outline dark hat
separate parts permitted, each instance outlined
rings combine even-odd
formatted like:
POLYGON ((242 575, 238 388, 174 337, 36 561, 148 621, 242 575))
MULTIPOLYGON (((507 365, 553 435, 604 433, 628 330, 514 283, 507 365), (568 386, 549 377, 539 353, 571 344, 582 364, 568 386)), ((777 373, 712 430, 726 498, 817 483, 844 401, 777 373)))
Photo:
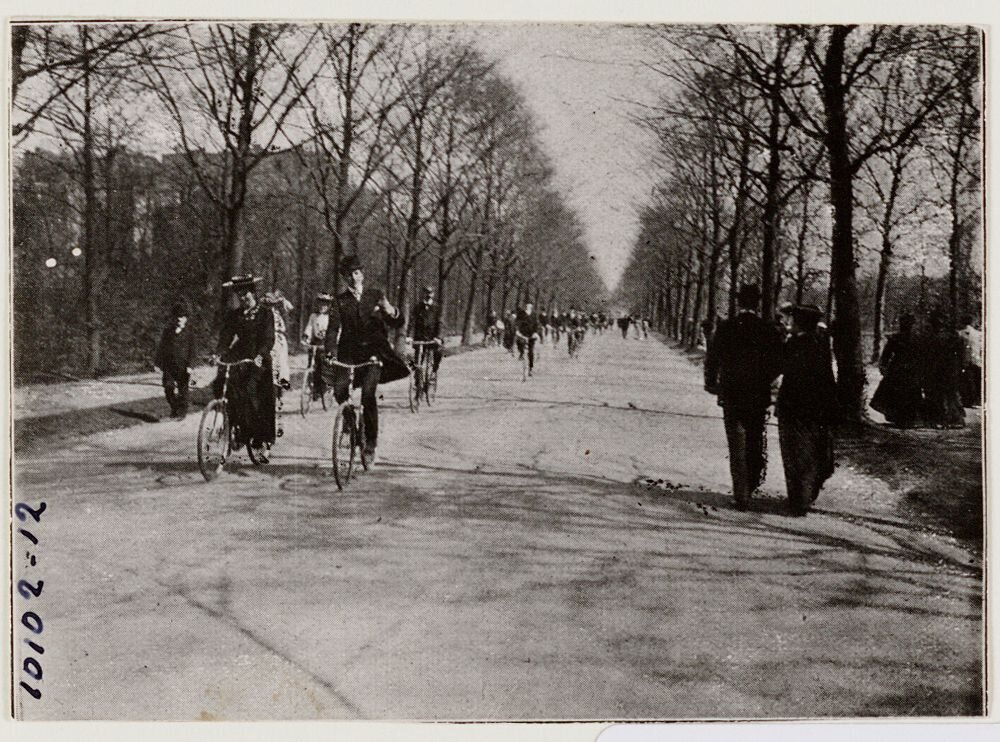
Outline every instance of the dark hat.
POLYGON ((434 293, 435 289, 431 286, 430 285, 426 285, 421 288, 425 292, 434 293))
POLYGON ((786 303, 780 307, 779 312, 782 314, 789 315, 793 314, 793 312, 795 305, 791 303, 786 303))
POLYGON ((791 310, 792 317, 801 325, 808 327, 815 327, 816 325, 823 316, 823 312, 818 306, 810 304, 794 305, 791 310))
POLYGON ((187 302, 183 299, 179 299, 172 305, 171 312, 171 316, 176 318, 189 316, 189 307, 187 302))
POLYGON ((751 283, 749 284, 742 284, 739 289, 737 296, 738 301, 741 303, 751 303, 755 304, 759 302, 761 297, 761 292, 759 286, 755 283, 751 283))
POLYGON ((356 269, 363 269, 361 264, 356 255, 347 255, 342 258, 339 267, 339 271, 342 276, 350 276, 356 269))
POLYGON ((255 284, 259 283, 262 279, 251 274, 240 275, 234 276, 222 284, 224 288, 230 288, 234 291, 238 292, 254 288, 255 284))

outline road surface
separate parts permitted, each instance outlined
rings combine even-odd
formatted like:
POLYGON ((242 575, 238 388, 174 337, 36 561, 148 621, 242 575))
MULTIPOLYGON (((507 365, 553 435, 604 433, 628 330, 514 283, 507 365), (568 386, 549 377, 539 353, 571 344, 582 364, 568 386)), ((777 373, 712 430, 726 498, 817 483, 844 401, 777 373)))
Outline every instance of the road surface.
POLYGON ((522 384, 519 366, 498 349, 478 350, 444 360, 437 405, 414 416, 405 408, 406 382, 385 386, 378 464, 338 493, 328 459, 332 412, 288 417, 271 465, 256 469, 244 458, 212 484, 203 482, 194 458, 197 416, 92 435, 44 455, 18 456, 16 500, 48 505, 34 529, 37 547, 15 533, 16 576, 45 582, 40 597, 15 601, 15 617, 32 608, 45 623, 40 636, 18 627, 15 661, 31 655, 21 638, 43 641, 41 701, 20 692, 15 710, 27 719, 634 719, 800 717, 973 714, 981 711, 982 577, 976 558, 955 541, 908 521, 888 486, 841 465, 808 519, 785 517, 776 428, 770 426, 767 495, 753 513, 733 510, 720 411, 701 388, 700 368, 666 345, 607 334, 589 338, 578 360, 545 347, 537 376, 522 384))

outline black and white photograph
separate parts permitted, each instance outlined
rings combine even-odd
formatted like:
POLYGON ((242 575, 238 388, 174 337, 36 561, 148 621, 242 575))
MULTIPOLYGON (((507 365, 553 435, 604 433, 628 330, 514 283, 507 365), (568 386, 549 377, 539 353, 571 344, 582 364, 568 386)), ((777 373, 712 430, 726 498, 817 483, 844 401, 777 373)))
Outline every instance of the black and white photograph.
POLYGON ((47 17, 7 20, 10 367, 11 716, 18 721, 569 721, 982 719, 987 713, 987 505, 984 486, 987 26, 956 18, 954 23, 620 23, 282 19, 276 5, 270 19, 173 18, 47 17))

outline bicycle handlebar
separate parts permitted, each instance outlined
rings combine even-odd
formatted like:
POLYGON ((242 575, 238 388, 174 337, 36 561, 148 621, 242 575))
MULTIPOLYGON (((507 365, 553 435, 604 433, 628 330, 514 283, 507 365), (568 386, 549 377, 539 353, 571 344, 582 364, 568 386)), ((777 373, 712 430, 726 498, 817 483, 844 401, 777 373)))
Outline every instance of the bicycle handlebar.
POLYGON ((219 366, 228 367, 245 364, 256 364, 255 359, 251 358, 246 359, 241 359, 236 361, 228 362, 223 361, 220 359, 215 359, 215 364, 219 366))
POLYGON ((371 365, 375 365, 380 367, 384 365, 380 360, 373 356, 369 361, 358 364, 348 364, 335 360, 329 362, 334 366, 350 369, 356 369, 371 365))

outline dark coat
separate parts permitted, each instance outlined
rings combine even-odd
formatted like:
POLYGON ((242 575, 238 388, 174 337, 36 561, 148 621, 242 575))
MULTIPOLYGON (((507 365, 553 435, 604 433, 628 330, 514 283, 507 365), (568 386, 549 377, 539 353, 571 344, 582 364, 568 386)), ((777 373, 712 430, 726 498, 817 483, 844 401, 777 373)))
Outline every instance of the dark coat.
POLYGON ((922 353, 918 339, 910 333, 901 332, 889 336, 880 358, 880 369, 883 377, 870 402, 871 407, 884 415, 887 421, 906 426, 914 424, 919 417, 923 406, 922 375, 922 353))
POLYGON ((185 376, 188 368, 193 367, 194 357, 194 342, 193 333, 189 324, 184 327, 180 332, 176 332, 176 321, 171 321, 163 330, 156 352, 154 363, 162 371, 174 377, 185 376))
POLYGON ((388 329, 402 327, 405 320, 400 312, 397 317, 388 317, 378 305, 385 294, 381 290, 365 286, 359 303, 350 290, 346 289, 338 295, 331 308, 328 328, 324 342, 326 351, 342 363, 362 364, 374 356, 383 362, 380 377, 381 382, 390 382, 407 377, 410 373, 407 364, 393 349, 388 338, 388 329))
POLYGON ((241 308, 228 311, 224 316, 217 351, 222 360, 228 362, 243 359, 251 359, 258 355, 268 362, 275 338, 274 315, 270 307, 262 304, 258 304, 247 313, 241 308))
POLYGON ((774 325, 752 312, 742 312, 736 316, 722 321, 709 345, 704 367, 706 389, 717 393, 720 406, 732 406, 747 410, 764 410, 771 404, 771 385, 781 371, 782 345, 781 333, 774 325))
POLYGON ((522 335, 530 338, 533 334, 541 333, 541 327, 538 316, 534 314, 529 315, 524 312, 519 312, 516 319, 516 327, 518 332, 522 335))
POLYGON ((440 308, 438 304, 434 303, 428 305, 426 302, 420 302, 414 306, 410 319, 411 337, 417 341, 431 341, 440 337, 441 328, 440 313, 440 308))
POLYGON ((830 345, 814 333, 802 333, 789 338, 784 345, 781 365, 782 381, 776 405, 776 412, 779 419, 791 419, 831 424, 835 422, 838 414, 836 389, 830 345))
MULTIPOLYGON (((225 363, 261 356, 263 366, 243 365, 231 367, 227 392, 233 424, 236 428, 237 443, 273 443, 275 439, 275 402, 270 353, 275 341, 274 313, 269 306, 258 304, 251 310, 245 311, 241 308, 228 311, 224 317, 217 350, 218 354, 225 363)), ((221 396, 225 370, 220 368, 213 385, 216 398, 221 396)))

